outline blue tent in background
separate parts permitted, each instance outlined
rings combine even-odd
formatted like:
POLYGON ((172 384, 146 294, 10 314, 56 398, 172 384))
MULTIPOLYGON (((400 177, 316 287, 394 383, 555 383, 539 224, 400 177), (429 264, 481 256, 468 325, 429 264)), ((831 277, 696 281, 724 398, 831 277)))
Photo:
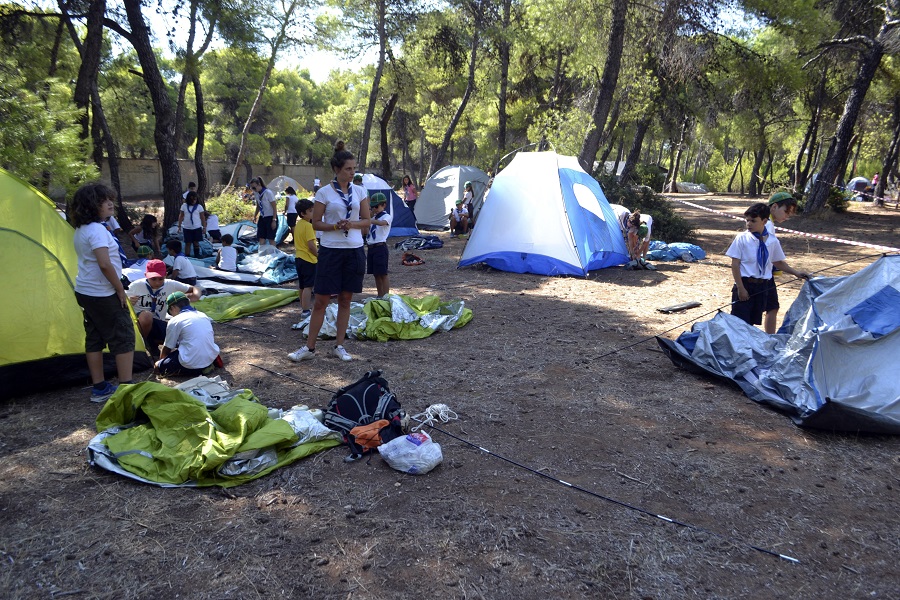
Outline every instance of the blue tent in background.
POLYGON ((627 249, 614 213, 598 183, 580 167, 576 158, 558 155, 554 152, 519 152, 507 167, 495 177, 490 191, 479 214, 478 222, 464 250, 459 266, 483 263, 503 271, 549 275, 587 275, 589 271, 628 263, 627 249))
POLYGON ((405 237, 414 236, 419 234, 414 214, 400 197, 386 181, 372 174, 363 174, 363 185, 367 190, 370 197, 375 193, 383 193, 388 199, 387 212, 393 216, 389 237, 405 237))

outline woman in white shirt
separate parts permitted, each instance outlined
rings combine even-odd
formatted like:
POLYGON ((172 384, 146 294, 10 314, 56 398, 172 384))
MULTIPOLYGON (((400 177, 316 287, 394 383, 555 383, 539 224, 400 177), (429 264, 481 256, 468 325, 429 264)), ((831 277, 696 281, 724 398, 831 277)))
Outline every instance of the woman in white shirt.
POLYGON ((297 362, 314 358, 316 339, 324 321, 325 311, 332 295, 338 295, 338 312, 336 322, 336 346, 332 354, 345 362, 353 359, 343 346, 350 315, 350 305, 354 293, 362 293, 366 264, 366 258, 363 246, 363 231, 367 231, 371 225, 368 194, 364 187, 352 184, 357 162, 351 152, 344 149, 344 141, 337 141, 331 163, 335 178, 331 183, 319 189, 315 196, 312 221, 313 229, 322 232, 314 286, 315 300, 310 321, 307 344, 287 356, 291 360, 297 362))

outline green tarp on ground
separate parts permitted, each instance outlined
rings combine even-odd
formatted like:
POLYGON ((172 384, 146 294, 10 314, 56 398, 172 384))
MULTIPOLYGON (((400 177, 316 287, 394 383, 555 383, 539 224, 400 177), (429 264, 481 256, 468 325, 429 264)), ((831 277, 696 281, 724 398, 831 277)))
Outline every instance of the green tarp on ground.
POLYGON ((288 304, 298 299, 298 291, 293 289, 269 288, 271 289, 261 289, 248 294, 238 294, 203 298, 192 304, 196 309, 203 312, 214 321, 223 322, 232 320, 288 304))
POLYGON ((268 418, 268 408, 257 402, 251 391, 245 390, 212 412, 201 402, 187 393, 152 381, 122 387, 107 401, 96 420, 97 432, 113 432, 93 439, 88 450, 92 460, 103 451, 102 445, 111 453, 118 466, 141 479, 164 485, 183 485, 232 487, 260 477, 275 469, 341 443, 333 439, 309 442, 291 448, 299 439, 288 421, 268 418), (257 472, 228 476, 221 475, 217 470, 239 454, 269 448, 278 460, 257 472))
POLYGON ((371 300, 365 303, 363 309, 367 318, 364 331, 358 334, 360 338, 377 341, 384 341, 402 339, 422 339, 430 336, 438 329, 456 329, 469 323, 473 317, 473 310, 463 307, 461 301, 442 302, 438 296, 428 296, 421 298, 414 298, 403 295, 394 295, 414 312, 418 319, 405 322, 398 320, 398 312, 396 302, 389 299, 371 300))

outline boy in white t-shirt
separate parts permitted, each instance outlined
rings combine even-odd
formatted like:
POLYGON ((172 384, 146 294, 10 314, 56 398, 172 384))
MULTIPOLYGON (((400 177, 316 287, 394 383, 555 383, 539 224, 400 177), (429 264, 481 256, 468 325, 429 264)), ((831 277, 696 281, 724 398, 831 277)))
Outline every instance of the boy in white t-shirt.
POLYGON ((237 271, 237 249, 233 247, 233 236, 230 234, 226 234, 221 237, 222 246, 217 253, 215 261, 214 267, 221 270, 234 272, 237 271))
POLYGON ((387 241, 393 217, 386 211, 387 201, 386 197, 383 193, 377 192, 370 197, 370 214, 374 215, 371 221, 370 229, 367 236, 368 249, 367 264, 367 273, 374 276, 378 297, 384 297, 390 290, 388 270, 389 256, 387 241))
POLYGON ((175 280, 192 286, 197 284, 197 274, 193 264, 182 252, 182 243, 178 240, 169 240, 166 244, 168 255, 164 260, 165 264, 171 269, 170 277, 175 280))
POLYGON ((209 373, 217 366, 222 366, 219 347, 215 344, 212 323, 208 316, 192 307, 189 299, 183 292, 174 292, 167 297, 165 301, 170 319, 167 327, 164 345, 160 355, 160 360, 154 364, 161 375, 196 375, 209 373))
POLYGON ((777 293, 772 275, 772 266, 800 278, 808 279, 811 274, 793 269, 785 260, 785 255, 776 237, 766 232, 766 225, 770 214, 769 207, 761 202, 748 207, 744 214, 748 229, 736 237, 726 253, 732 260, 732 276, 735 281, 732 292, 732 314, 740 318, 751 325, 762 325, 762 313, 778 308, 777 293))
POLYGON ((166 333, 166 321, 167 315, 165 301, 168 295, 176 291, 184 293, 195 300, 200 298, 200 292, 198 288, 176 281, 166 279, 166 266, 162 261, 154 259, 147 262, 145 270, 145 278, 131 283, 125 293, 136 310, 139 329, 151 351, 164 341, 166 333))

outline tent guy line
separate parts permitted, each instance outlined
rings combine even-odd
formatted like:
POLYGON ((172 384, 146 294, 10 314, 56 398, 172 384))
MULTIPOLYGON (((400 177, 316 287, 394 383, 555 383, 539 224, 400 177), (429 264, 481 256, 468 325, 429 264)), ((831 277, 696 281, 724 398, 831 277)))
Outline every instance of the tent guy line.
MULTIPOLYGON (((661 515, 640 507, 632 505, 558 478, 513 460, 444 430, 423 420, 410 418, 464 444, 543 478, 621 507, 675 525, 722 539, 736 545, 743 545, 753 550, 797 564, 801 563, 799 559, 734 538, 676 519, 661 515)), ((337 392, 303 380, 299 378, 250 363, 249 365, 278 376, 333 394, 337 392)))
MULTIPOLYGON (((841 239, 798 231, 776 226, 775 230, 810 238, 839 243, 854 246, 874 249, 892 253, 900 253, 900 248, 896 248, 892 247, 841 239)), ((693 203, 683 200, 666 196, 669 200, 708 212, 736 220, 744 221, 744 217, 712 209, 693 203)))

